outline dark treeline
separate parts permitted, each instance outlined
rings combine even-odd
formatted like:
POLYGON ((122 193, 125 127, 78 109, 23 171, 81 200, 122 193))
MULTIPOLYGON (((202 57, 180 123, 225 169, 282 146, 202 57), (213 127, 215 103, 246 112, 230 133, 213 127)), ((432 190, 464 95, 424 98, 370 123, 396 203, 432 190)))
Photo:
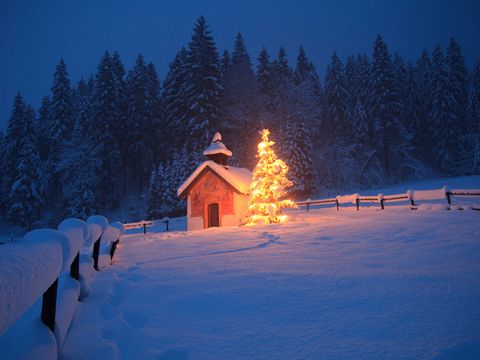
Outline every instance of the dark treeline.
POLYGON ((290 167, 289 176, 294 183, 291 195, 298 199, 320 195, 337 190, 344 191, 436 175, 458 175, 480 173, 480 61, 471 72, 467 69, 458 43, 452 38, 445 50, 438 44, 431 55, 425 50, 415 63, 406 62, 399 54, 390 55, 386 42, 378 34, 371 55, 361 54, 349 57, 343 62, 334 52, 322 83, 313 64, 301 46, 294 67, 289 64, 283 47, 274 57, 262 48, 254 67, 241 34, 237 35, 232 53, 226 50, 220 55, 203 16, 195 25, 191 41, 174 56, 165 79, 160 82, 154 66, 139 55, 132 69, 126 71, 117 52, 104 54, 95 75, 72 86, 63 59, 55 68, 51 93, 43 98, 40 109, 36 111, 24 101, 20 93, 15 98, 6 134, 0 133, 0 159, 1 163, 0 210, 11 222, 25 226, 54 222, 64 216, 86 217, 94 213, 115 209, 128 194, 146 194, 147 215, 154 218, 183 213, 185 204, 176 199, 176 188, 203 159, 201 154, 216 130, 221 132, 225 142, 234 152, 232 164, 253 169, 260 128, 270 128, 280 155, 290 167))

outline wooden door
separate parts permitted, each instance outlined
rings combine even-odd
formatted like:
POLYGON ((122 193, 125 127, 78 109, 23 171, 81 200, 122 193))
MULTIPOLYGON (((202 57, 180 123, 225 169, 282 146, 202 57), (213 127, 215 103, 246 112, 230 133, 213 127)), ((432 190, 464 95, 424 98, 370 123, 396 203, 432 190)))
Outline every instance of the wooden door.
POLYGON ((208 227, 219 227, 219 207, 218 203, 208 204, 208 227))

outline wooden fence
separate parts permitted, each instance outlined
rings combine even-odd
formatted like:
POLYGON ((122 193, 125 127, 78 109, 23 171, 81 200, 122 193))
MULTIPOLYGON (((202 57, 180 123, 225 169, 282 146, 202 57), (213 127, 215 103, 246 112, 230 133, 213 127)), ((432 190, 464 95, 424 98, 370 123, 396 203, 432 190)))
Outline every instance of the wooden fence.
POLYGON ((91 216, 86 223, 78 219, 66 219, 59 225, 58 230, 48 229, 34 230, 26 234, 22 241, 9 245, 4 245, 0 254, 2 265, 0 273, 3 289, 0 295, 0 336, 4 333, 22 317, 26 312, 41 296, 42 300, 40 317, 42 322, 54 333, 58 347, 62 343, 72 319, 67 319, 68 327, 60 331, 61 335, 55 330, 57 307, 59 277, 68 271, 69 276, 79 283, 77 301, 81 294, 82 268, 86 271, 87 267, 80 267, 81 255, 90 252, 92 260, 82 264, 86 265, 93 264, 94 271, 100 271, 99 256, 109 257, 110 264, 114 256, 117 246, 124 231, 123 226, 119 223, 109 225, 107 220, 100 216, 91 216))
MULTIPOLYGON (((342 204, 355 204, 357 212, 359 210, 362 203, 376 203, 380 206, 381 210, 384 210, 387 203, 392 203, 408 201, 411 209, 416 210, 418 203, 424 200, 445 200, 449 206, 452 205, 454 197, 480 197, 480 190, 475 189, 467 190, 451 190, 446 187, 439 190, 424 190, 418 191, 410 190, 403 194, 395 194, 389 195, 379 194, 376 196, 363 196, 356 194, 341 196, 334 198, 301 201, 296 203, 299 206, 305 206, 307 211, 309 211, 311 206, 318 205, 335 205, 338 212, 342 204)), ((472 209, 476 210, 480 210, 480 206, 472 206, 472 209)))
POLYGON ((166 217, 163 218, 159 220, 152 220, 146 221, 144 220, 136 222, 128 223, 123 224, 124 229, 127 230, 133 229, 142 228, 145 235, 147 234, 147 227, 149 227, 153 226, 154 222, 161 222, 165 224, 165 231, 169 232, 169 228, 170 218, 166 217))

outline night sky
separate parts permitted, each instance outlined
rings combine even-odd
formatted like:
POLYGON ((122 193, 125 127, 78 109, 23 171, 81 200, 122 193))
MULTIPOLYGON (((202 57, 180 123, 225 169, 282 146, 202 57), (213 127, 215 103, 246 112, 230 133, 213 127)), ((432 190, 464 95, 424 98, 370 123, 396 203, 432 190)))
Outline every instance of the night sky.
POLYGON ((381 32, 393 52, 398 52, 407 59, 414 60, 424 47, 431 51, 437 42, 445 46, 452 35, 457 38, 470 68, 480 56, 480 1, 441 0, 361 1, 289 1, 285 0, 267 1, 225 1, 81 0, 0 0, 0 127, 5 127, 16 92, 20 90, 28 102, 38 108, 42 95, 49 94, 54 67, 62 56, 66 62, 71 80, 75 82, 95 72, 101 56, 106 49, 119 51, 122 59, 128 70, 139 52, 155 64, 162 80, 174 53, 189 41, 194 23, 200 15, 204 15, 216 41, 219 51, 232 48, 235 35, 238 31, 242 33, 252 58, 256 59, 262 45, 266 46, 271 56, 276 54, 280 45, 284 46, 293 66, 299 45, 303 44, 308 55, 323 73, 333 51, 337 50, 342 59, 357 52, 371 53, 375 35, 381 32))

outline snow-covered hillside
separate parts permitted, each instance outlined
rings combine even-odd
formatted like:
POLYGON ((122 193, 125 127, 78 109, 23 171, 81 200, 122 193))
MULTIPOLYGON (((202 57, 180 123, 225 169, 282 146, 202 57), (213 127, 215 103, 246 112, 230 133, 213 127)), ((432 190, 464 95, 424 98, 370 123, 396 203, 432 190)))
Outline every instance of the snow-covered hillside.
POLYGON ((123 239, 114 266, 98 274, 89 297, 79 307, 62 352, 62 359, 133 359, 254 359, 382 358, 479 358, 480 351, 480 213, 472 210, 446 210, 439 206, 421 207, 415 212, 404 206, 395 206, 382 211, 372 207, 357 211, 350 207, 338 212, 330 208, 305 212, 300 210, 292 211, 289 224, 213 229, 190 233, 178 231, 168 233, 130 234, 123 239))

